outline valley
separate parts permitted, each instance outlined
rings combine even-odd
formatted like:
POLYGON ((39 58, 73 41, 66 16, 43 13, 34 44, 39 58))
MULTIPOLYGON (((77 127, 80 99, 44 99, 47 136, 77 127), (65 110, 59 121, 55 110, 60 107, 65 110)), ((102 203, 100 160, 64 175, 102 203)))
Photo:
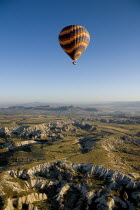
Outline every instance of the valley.
POLYGON ((0 201, 0 208, 5 210, 26 209, 32 210, 57 209, 105 209, 125 209, 136 210, 140 209, 140 118, 139 114, 124 113, 102 111, 94 108, 90 109, 84 108, 84 113, 82 108, 78 108, 79 112, 75 113, 76 107, 68 107, 64 113, 36 114, 38 113, 22 114, 16 113, 12 114, 2 113, 0 116, 0 184, 1 188, 0 201), (74 207, 70 207, 72 201, 74 207))

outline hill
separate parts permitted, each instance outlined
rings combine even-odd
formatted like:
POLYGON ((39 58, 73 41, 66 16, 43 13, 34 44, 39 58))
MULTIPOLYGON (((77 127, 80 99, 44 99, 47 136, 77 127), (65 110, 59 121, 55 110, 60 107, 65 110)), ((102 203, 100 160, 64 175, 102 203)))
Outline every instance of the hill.
POLYGON ((23 106, 11 106, 7 108, 0 108, 0 113, 3 114, 48 114, 52 115, 52 114, 56 115, 61 114, 67 115, 69 114, 73 115, 86 114, 90 114, 98 111, 98 109, 93 107, 89 108, 85 107, 67 106, 53 106, 48 105, 44 106, 33 106, 29 107, 23 106))

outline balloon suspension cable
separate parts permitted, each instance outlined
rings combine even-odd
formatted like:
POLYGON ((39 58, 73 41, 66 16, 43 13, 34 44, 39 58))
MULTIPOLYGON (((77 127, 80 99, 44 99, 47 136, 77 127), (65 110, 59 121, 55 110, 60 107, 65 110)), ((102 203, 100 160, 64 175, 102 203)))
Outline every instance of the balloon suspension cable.
POLYGON ((76 61, 73 61, 73 64, 76 65, 76 61))

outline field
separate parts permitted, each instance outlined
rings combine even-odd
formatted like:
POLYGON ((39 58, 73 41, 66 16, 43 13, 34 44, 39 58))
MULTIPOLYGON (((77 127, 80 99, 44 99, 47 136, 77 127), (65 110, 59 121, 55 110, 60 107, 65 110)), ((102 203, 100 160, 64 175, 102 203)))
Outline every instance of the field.
MULTIPOLYGON (((140 138, 137 134, 139 133, 140 129, 140 124, 128 124, 106 123, 102 122, 95 117, 87 118, 82 116, 78 116, 78 118, 74 118, 74 116, 66 116, 26 115, 0 115, 0 127, 7 127, 9 128, 14 127, 27 126, 31 127, 37 125, 50 123, 60 121, 66 122, 71 122, 74 120, 79 120, 80 122, 89 124, 97 128, 92 130, 78 128, 73 131, 73 128, 62 132, 62 137, 52 141, 50 137, 46 137, 42 139, 36 139, 36 144, 28 144, 22 147, 17 148, 12 151, 5 147, 0 149, 0 155, 1 157, 0 162, 1 170, 4 170, 8 167, 17 167, 25 165, 36 164, 43 162, 55 160, 66 160, 78 163, 91 163, 95 165, 103 165, 110 168, 116 168, 123 171, 128 172, 140 172, 140 138), (85 139, 84 141, 80 143, 80 139, 85 139), (85 146, 85 149, 81 148, 85 146)), ((10 142, 14 144, 26 140, 14 135, 9 138, 0 138, 0 143, 2 144, 10 142)), ((102 116, 102 119, 107 117, 102 116)), ((28 140, 30 142, 30 137, 28 140)))

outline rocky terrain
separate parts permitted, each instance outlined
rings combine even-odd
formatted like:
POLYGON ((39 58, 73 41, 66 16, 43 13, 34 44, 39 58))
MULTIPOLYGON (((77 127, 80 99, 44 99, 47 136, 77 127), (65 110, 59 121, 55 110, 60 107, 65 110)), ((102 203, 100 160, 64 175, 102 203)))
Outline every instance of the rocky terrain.
POLYGON ((37 143, 38 142, 34 140, 44 140, 45 143, 46 138, 49 138, 50 141, 53 140, 61 139, 63 137, 63 133, 69 131, 76 131, 76 129, 89 130, 94 131, 92 130, 96 130, 96 126, 91 125, 91 124, 80 122, 75 122, 71 121, 67 122, 63 121, 58 121, 58 122, 46 124, 37 125, 33 126, 21 126, 13 128, 4 127, 0 128, 0 137, 5 139, 8 141, 0 144, 0 148, 8 147, 11 150, 15 149, 17 147, 23 146, 29 144, 37 143), (10 139, 22 139, 19 141, 15 141, 17 142, 10 141, 10 139))
POLYGON ((1 115, 0 118, 0 209, 5 210, 61 210, 84 210, 96 209, 102 210, 106 209, 115 210, 119 209, 140 210, 140 129, 138 120, 140 116, 122 115, 111 114, 106 115, 99 113, 94 116, 63 116, 29 115, 1 115))
POLYGON ((99 166, 94 166, 90 164, 79 164, 57 161, 58 162, 53 162, 41 164, 31 168, 22 170, 11 170, 6 172, 1 175, 1 206, 4 210, 25 209, 35 210, 40 209, 75 209, 79 210, 88 209, 86 210, 94 209, 113 210, 122 209, 126 209, 133 210, 140 209, 140 181, 135 180, 140 176, 137 174, 131 174, 127 175, 117 170, 113 170, 109 169, 99 166), (9 196, 7 196, 7 191, 9 191, 9 196), (50 207, 47 207, 49 203, 50 207))

